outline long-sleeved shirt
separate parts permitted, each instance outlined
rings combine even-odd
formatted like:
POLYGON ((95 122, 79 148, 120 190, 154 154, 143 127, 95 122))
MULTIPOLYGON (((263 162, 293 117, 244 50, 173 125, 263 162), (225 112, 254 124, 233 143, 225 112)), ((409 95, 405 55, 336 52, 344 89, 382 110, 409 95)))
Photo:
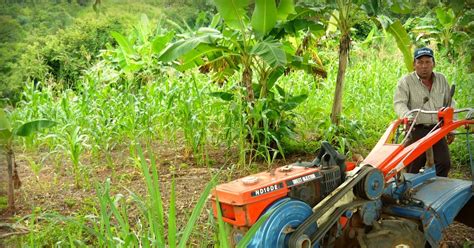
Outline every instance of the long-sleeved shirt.
MULTIPOLYGON (((419 109, 432 111, 436 111, 445 106, 448 101, 450 92, 450 87, 444 75, 440 73, 433 72, 433 83, 430 91, 426 85, 424 85, 421 80, 415 72, 412 72, 399 80, 394 96, 394 110, 401 119, 409 110, 415 109, 419 109)), ((434 124, 438 122, 438 118, 436 114, 426 114, 420 113, 416 120, 416 124, 434 124)), ((454 98, 451 104, 451 106, 454 106, 454 98)), ((413 117, 417 114, 415 113, 413 117)))

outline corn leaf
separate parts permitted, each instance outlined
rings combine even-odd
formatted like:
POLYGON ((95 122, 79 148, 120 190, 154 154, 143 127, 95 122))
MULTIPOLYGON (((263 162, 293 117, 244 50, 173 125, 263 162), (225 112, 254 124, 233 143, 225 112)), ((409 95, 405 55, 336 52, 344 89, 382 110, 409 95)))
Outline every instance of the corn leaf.
MULTIPOLYGON (((157 213, 154 213, 156 216, 158 222, 155 222, 155 231, 158 231, 159 236, 160 235, 159 239, 164 242, 165 237, 164 234, 164 215, 163 206, 160 188, 159 181, 159 177, 157 169, 157 165, 155 159, 155 158, 151 152, 150 153, 150 163, 152 175, 152 187, 153 187, 151 200, 152 208, 157 210, 157 213)), ((143 160, 143 153, 140 158, 141 158, 141 162, 146 160, 143 160)))
POLYGON ((150 195, 151 208, 157 211, 151 211, 151 216, 149 216, 150 220, 149 220, 159 246, 164 246, 165 240, 164 234, 163 215, 163 208, 159 186, 155 160, 152 155, 150 160, 151 162, 152 175, 150 175, 149 168, 142 151, 141 146, 137 144, 135 148, 138 156, 140 159, 140 163, 143 175, 144 175, 147 188, 150 195))
POLYGON ((118 230, 122 232, 122 237, 127 237, 130 232, 130 227, 127 220, 128 220, 128 216, 124 215, 122 215, 117 207, 117 202, 121 199, 120 195, 116 195, 118 196, 114 202, 110 196, 110 180, 108 180, 104 192, 104 198, 106 202, 106 204, 110 209, 115 220, 117 220, 117 221, 119 225, 115 228, 120 229, 118 230))
POLYGON ((111 230, 110 218, 111 216, 108 212, 107 203, 107 199, 110 186, 110 180, 111 179, 107 178, 103 189, 98 188, 96 192, 99 192, 100 215, 100 229, 98 233, 100 234, 101 233, 105 234, 103 241, 105 243, 108 245, 112 245, 111 241, 113 240, 113 236, 111 230))
POLYGON ((215 187, 216 181, 218 174, 216 174, 207 185, 200 197, 193 210, 190 218, 187 224, 182 236, 178 247, 182 248, 186 247, 186 244, 195 226, 197 220, 204 207, 210 193, 211 189, 215 187))
POLYGON ((218 198, 216 197, 216 205, 217 211, 218 217, 217 215, 218 224, 218 228, 219 232, 218 233, 220 245, 220 247, 226 248, 230 247, 228 240, 229 235, 227 231, 226 226, 223 220, 222 216, 222 212, 218 198))
POLYGON ((175 180, 173 175, 170 196, 169 216, 168 217, 168 243, 170 248, 172 248, 176 247, 176 199, 175 184, 175 180))

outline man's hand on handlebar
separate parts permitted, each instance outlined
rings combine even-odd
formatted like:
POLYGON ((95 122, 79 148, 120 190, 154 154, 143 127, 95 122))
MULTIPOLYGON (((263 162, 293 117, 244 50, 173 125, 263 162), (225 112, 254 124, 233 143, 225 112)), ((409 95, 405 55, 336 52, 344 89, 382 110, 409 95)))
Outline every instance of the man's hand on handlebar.
POLYGON ((449 132, 446 137, 447 143, 449 146, 455 139, 455 133, 453 132, 449 132))
POLYGON ((413 123, 414 119, 414 116, 413 115, 409 115, 406 117, 405 126, 405 131, 408 131, 413 123))

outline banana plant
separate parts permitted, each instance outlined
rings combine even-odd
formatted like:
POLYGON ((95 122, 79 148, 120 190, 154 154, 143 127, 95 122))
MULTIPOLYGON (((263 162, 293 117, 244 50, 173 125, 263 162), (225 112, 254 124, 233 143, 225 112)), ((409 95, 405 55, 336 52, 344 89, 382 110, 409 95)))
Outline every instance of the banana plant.
POLYGON ((352 0, 336 0, 337 8, 333 13, 331 17, 335 22, 335 26, 339 28, 340 32, 339 55, 339 61, 335 92, 331 115, 331 121, 335 124, 339 124, 339 118, 342 111, 342 97, 345 74, 349 57, 350 43, 350 35, 351 29, 355 21, 358 11, 358 6, 352 3, 352 0))
POLYGON ((369 18, 370 19, 394 36, 398 47, 404 56, 404 61, 408 71, 413 71, 412 43, 405 29, 399 20, 393 21, 381 13, 382 7, 388 7, 390 11, 399 14, 407 14, 410 6, 406 0, 401 0, 385 3, 389 6, 384 6, 384 2, 380 0, 361 1, 345 0, 336 0, 334 5, 334 10, 331 15, 330 24, 338 28, 340 32, 339 55, 339 62, 334 99, 331 114, 331 122, 336 125, 339 125, 340 117, 342 110, 342 97, 345 74, 349 57, 351 35, 351 29, 355 23, 361 20, 369 18))
MULTIPOLYGON (((233 89, 242 89, 243 99, 230 99, 234 101, 240 100, 246 105, 247 117, 247 125, 251 128, 255 127, 263 129, 264 125, 262 115, 256 119, 254 111, 259 101, 267 100, 271 92, 278 93, 275 88, 278 78, 286 72, 293 70, 303 70, 314 75, 326 76, 326 72, 319 59, 315 59, 314 53, 305 53, 301 51, 302 43, 297 45, 295 41, 302 33, 313 37, 322 34, 323 27, 321 23, 307 18, 308 15, 315 15, 317 10, 294 5, 293 0, 258 0, 254 1, 244 0, 215 0, 214 3, 218 11, 208 27, 201 28, 194 32, 180 34, 178 39, 168 45, 159 55, 159 60, 169 63, 174 63, 178 70, 185 71, 197 67, 204 73, 210 73, 212 80, 219 83, 224 83, 232 76, 239 72, 239 85, 233 89)), ((281 117, 274 119, 274 123, 269 123, 268 127, 275 129, 286 115, 280 115, 281 117)), ((275 106, 274 102, 260 104, 266 107, 260 114, 270 111, 269 106, 275 106)), ((233 96, 233 92, 225 92, 233 96)), ((278 103, 279 107, 285 103, 278 103)))
POLYGON ((429 15, 422 18, 417 18, 414 22, 418 22, 411 32, 416 36, 417 40, 429 40, 437 44, 440 49, 442 48, 451 57, 459 55, 472 53, 472 46, 468 45, 474 40, 469 33, 472 29, 472 20, 474 15, 474 11, 465 11, 461 10, 456 12, 454 10, 454 6, 450 6, 448 4, 445 6, 440 6, 435 8, 431 18, 429 15))
POLYGON ((0 146, 5 153, 7 162, 8 180, 8 210, 15 210, 14 199, 14 176, 19 184, 19 179, 16 170, 16 166, 14 169, 14 155, 13 144, 15 137, 26 137, 30 136, 34 133, 44 128, 48 128, 54 126, 56 122, 49 120, 42 119, 26 122, 16 128, 12 128, 11 124, 7 118, 4 110, 0 108, 0 146))
POLYGON ((159 20, 158 29, 154 30, 147 16, 142 13, 140 21, 134 28, 134 32, 127 36, 111 30, 110 34, 114 39, 118 46, 114 48, 109 45, 108 49, 104 51, 101 55, 104 59, 105 63, 110 64, 113 68, 119 72, 120 76, 127 80, 136 82, 140 85, 149 81, 152 75, 161 74, 161 67, 156 65, 161 63, 154 55, 161 52, 171 40, 174 35, 174 31, 169 31, 161 28, 161 20, 159 20), (153 36, 154 31, 158 34, 153 36))
MULTIPOLYGON (((300 19, 303 14, 296 12, 293 0, 281 0, 278 7, 275 0, 256 0, 252 16, 247 16, 247 9, 251 6, 249 0, 233 0, 231 5, 227 0, 215 0, 215 4, 219 13, 214 18, 209 27, 199 29, 193 33, 182 34, 181 38, 167 46, 159 55, 159 59, 166 62, 177 61, 177 69, 184 71, 199 66, 203 72, 211 72, 214 80, 218 82, 223 82, 236 72, 241 72, 242 85, 247 89, 247 102, 251 102, 256 98, 264 97, 273 86, 276 81, 283 73, 286 68, 303 69, 309 72, 323 75, 322 65, 306 57, 295 55, 297 48, 293 46, 285 38, 289 36, 293 37, 306 26, 311 31, 315 33, 324 29, 320 23, 300 19), (260 95, 255 96, 253 81, 256 73, 258 88, 262 88, 260 95), (223 26, 219 30, 218 25, 223 19, 223 26)), ((308 12, 311 10, 301 8, 301 12, 308 12)))

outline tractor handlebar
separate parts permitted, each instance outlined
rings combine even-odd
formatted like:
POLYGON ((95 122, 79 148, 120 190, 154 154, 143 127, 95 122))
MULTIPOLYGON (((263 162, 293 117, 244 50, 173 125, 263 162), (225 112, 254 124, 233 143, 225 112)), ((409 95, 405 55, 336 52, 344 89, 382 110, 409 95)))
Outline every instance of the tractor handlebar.
MULTIPOLYGON (((412 109, 404 114, 403 118, 405 118, 409 116, 413 113, 420 112, 420 113, 429 114, 437 114, 442 110, 436 111, 431 111, 419 109, 412 109)), ((472 115, 474 112, 474 108, 461 108, 463 109, 458 109, 454 110, 454 113, 469 112, 468 115, 468 116, 472 116, 472 115)))

